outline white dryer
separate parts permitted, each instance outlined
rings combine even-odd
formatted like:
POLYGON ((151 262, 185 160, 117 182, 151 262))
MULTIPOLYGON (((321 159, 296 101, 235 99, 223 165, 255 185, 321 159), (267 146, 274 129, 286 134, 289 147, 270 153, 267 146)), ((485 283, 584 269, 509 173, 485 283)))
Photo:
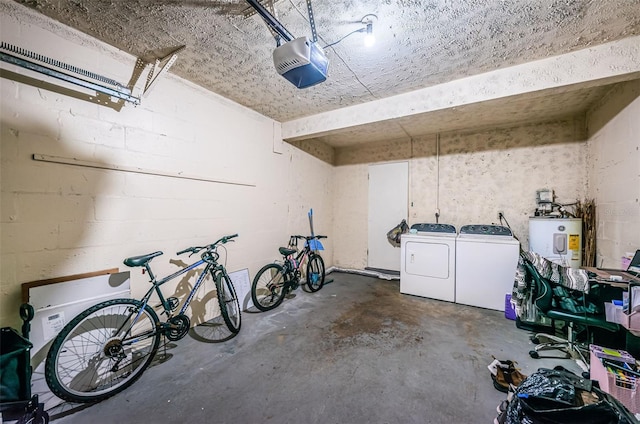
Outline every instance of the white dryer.
POLYGON ((453 302, 455 298, 455 269, 456 247, 456 229, 452 225, 444 224, 425 224, 413 224, 411 233, 401 235, 401 265, 400 288, 401 293, 414 295, 453 302))
POLYGON ((463 304, 501 311, 505 311, 505 295, 512 293, 518 261, 520 245, 518 240, 513 237, 511 230, 506 227, 491 225, 467 225, 462 227, 456 241, 456 282, 455 299, 456 303, 463 304))

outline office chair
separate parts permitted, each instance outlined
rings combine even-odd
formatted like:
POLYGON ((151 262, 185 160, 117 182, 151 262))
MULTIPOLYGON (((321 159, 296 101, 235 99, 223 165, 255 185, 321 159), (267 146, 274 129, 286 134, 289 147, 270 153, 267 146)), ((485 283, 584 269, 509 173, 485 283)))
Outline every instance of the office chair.
POLYGON ((576 339, 576 325, 601 328, 616 333, 620 328, 618 324, 606 321, 604 314, 596 314, 585 312, 574 312, 561 308, 562 299, 558 298, 553 290, 554 283, 542 276, 530 260, 523 256, 523 262, 527 276, 532 286, 531 288, 534 292, 533 302, 541 314, 552 320, 559 320, 567 323, 568 332, 566 339, 554 335, 542 333, 535 334, 531 339, 537 345, 529 353, 532 358, 540 357, 538 352, 542 350, 555 349, 563 351, 568 358, 581 359, 585 365, 589 364, 583 350, 588 354, 588 347, 581 346, 576 339), (548 343, 539 343, 540 336, 549 339, 548 343))

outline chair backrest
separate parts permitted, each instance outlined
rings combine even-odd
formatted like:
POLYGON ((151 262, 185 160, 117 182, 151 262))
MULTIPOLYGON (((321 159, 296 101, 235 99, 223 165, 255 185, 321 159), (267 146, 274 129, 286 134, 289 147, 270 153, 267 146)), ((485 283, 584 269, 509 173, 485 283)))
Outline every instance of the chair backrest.
POLYGON ((533 286, 534 299, 534 303, 541 313, 545 313, 553 308, 553 293, 552 288, 549 282, 541 276, 531 262, 525 259, 524 264, 528 279, 532 282, 533 286))
POLYGON ((526 275, 526 281, 531 283, 533 295, 533 302, 540 313, 552 319, 557 319, 572 322, 591 327, 599 327, 614 332, 619 330, 620 326, 616 323, 606 321, 606 317, 601 313, 593 303, 587 302, 583 296, 582 301, 569 296, 564 296, 554 293, 554 286, 557 290, 557 285, 548 279, 544 278, 538 271, 532 262, 523 256, 522 259, 526 275))

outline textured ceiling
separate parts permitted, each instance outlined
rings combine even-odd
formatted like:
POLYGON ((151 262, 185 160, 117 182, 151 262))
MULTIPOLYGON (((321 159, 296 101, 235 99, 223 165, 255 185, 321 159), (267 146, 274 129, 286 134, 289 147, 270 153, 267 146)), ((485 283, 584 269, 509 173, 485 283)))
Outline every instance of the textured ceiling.
MULTIPOLYGON (((328 79, 324 83, 302 90, 296 88, 276 73, 271 59, 275 41, 262 19, 242 0, 15 0, 54 19, 141 58, 160 57, 178 46, 185 45, 170 72, 281 122, 375 100, 477 74, 557 55, 640 34, 640 0, 312 0, 320 47, 324 46, 361 27, 360 21, 365 14, 374 13, 378 18, 374 26, 376 45, 371 48, 364 48, 361 33, 353 34, 325 51, 330 61, 328 79)), ((324 135, 320 139, 334 146, 416 134, 548 119, 580 113, 605 93, 603 87, 510 99, 396 120, 324 135), (509 117, 498 123, 496 115, 509 117)), ((296 37, 311 34, 305 0, 275 0, 277 19, 296 37)))
POLYGON ((560 93, 546 92, 533 96, 516 96, 416 115, 354 127, 316 138, 334 147, 340 147, 371 142, 416 137, 420 135, 469 130, 482 130, 518 124, 526 124, 546 121, 550 119, 561 119, 574 117, 584 112, 585 108, 593 104, 603 97, 612 88, 611 84, 602 86, 576 90, 569 93, 564 92, 560 93))

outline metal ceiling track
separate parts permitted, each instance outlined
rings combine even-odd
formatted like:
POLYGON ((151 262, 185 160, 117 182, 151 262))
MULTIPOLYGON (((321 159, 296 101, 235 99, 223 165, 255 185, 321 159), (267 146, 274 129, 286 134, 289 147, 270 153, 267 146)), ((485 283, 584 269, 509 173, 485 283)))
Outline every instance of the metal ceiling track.
POLYGON ((80 68, 59 61, 10 44, 5 42, 0 42, 0 60, 44 75, 65 81, 113 97, 117 98, 136 105, 140 105, 140 98, 133 96, 130 89, 122 84, 114 80, 80 68), (80 75, 75 77, 73 74, 80 75))
POLYGON ((285 40, 287 42, 291 41, 295 38, 274 16, 257 0, 246 0, 248 4, 254 8, 258 14, 262 17, 269 27, 285 40))
MULTIPOLYGON (((246 0, 249 5, 259 14, 270 28, 287 42, 291 41, 295 38, 258 0, 246 0)), ((306 0, 307 8, 312 35, 312 41, 317 43, 317 35, 311 0, 306 0)))

